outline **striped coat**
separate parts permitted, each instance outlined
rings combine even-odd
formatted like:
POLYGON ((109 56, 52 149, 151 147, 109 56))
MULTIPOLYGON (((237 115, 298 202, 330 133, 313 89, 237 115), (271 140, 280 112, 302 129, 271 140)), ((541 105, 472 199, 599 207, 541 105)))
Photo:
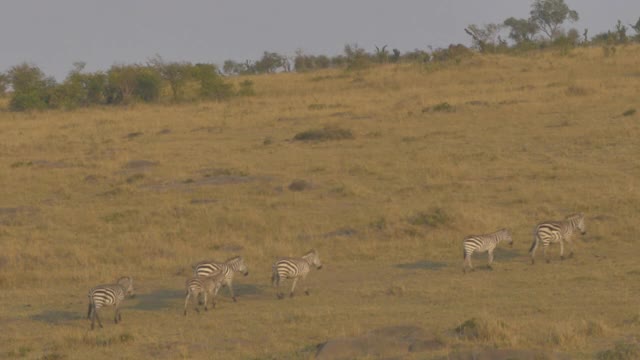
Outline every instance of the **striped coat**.
POLYGON ((216 305, 215 298, 217 296, 218 292, 224 281, 225 277, 223 273, 218 272, 210 276, 198 276, 187 279, 185 285, 185 290, 186 294, 184 308, 184 316, 187 316, 187 309, 189 300, 192 296, 197 299, 201 293, 204 297, 204 308, 206 312, 208 309, 208 298, 211 298, 213 309, 216 305))
MULTIPOLYGON (((298 279, 304 280, 309 272, 312 266, 315 266, 318 270, 322 268, 322 264, 317 251, 313 249, 300 258, 282 258, 275 262, 272 267, 272 282, 273 286, 278 287, 282 279, 293 279, 292 286, 290 292, 290 297, 294 297, 294 292, 298 279)), ((284 294, 278 292, 277 297, 281 299, 284 297, 284 294)), ((305 294, 309 295, 309 290, 305 288, 305 294)))
POLYGON ((114 284, 109 284, 99 285, 91 289, 88 295, 89 301, 87 318, 91 318, 91 329, 94 329, 95 322, 96 318, 101 329, 103 326, 98 313, 99 309, 106 306, 114 306, 115 310, 114 321, 116 324, 121 320, 120 305, 126 296, 134 297, 133 279, 130 277, 122 277, 114 284))
POLYGON ((194 266, 194 276, 209 276, 219 272, 224 274, 224 280, 222 285, 227 287, 234 302, 238 300, 235 297, 232 285, 234 272, 242 273, 244 276, 248 276, 249 272, 242 256, 236 256, 222 263, 211 261, 204 261, 199 263, 194 266))
POLYGON ((466 237, 463 241, 463 271, 465 274, 467 265, 473 272, 474 270, 471 261, 471 257, 474 252, 488 252, 488 268, 492 270, 493 252, 497 245, 502 241, 508 242, 510 246, 513 246, 513 240, 510 231, 506 229, 502 229, 493 233, 481 235, 471 235, 466 237))
POLYGON ((563 221, 548 221, 540 223, 534 228, 533 237, 533 242, 529 251, 531 258, 531 264, 535 264, 535 253, 539 245, 542 244, 544 257, 547 263, 551 262, 547 255, 547 250, 550 244, 555 243, 560 243, 560 254, 561 260, 564 260, 564 242, 566 241, 571 247, 569 257, 573 257, 574 247, 572 240, 572 235, 579 231, 583 236, 586 232, 585 219, 584 213, 577 213, 566 217, 563 221))

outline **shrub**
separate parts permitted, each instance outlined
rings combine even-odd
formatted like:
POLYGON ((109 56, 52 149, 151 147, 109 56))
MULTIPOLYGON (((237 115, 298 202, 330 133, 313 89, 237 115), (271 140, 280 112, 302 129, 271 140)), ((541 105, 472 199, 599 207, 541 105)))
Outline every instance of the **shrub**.
POLYGON ((351 130, 340 128, 336 126, 327 126, 322 129, 309 130, 299 133, 294 136, 293 140, 300 141, 320 141, 335 140, 352 139, 354 138, 353 134, 351 130))
POLYGON ((194 68, 194 76, 200 84, 200 88, 199 93, 201 98, 206 99, 218 100, 230 97, 233 90, 231 85, 224 82, 221 76, 218 74, 216 66, 213 64, 196 64, 194 68))
POLYGON ((431 212, 418 212, 408 218, 408 222, 412 225, 417 226, 426 226, 435 227, 446 224, 449 220, 449 216, 445 213, 443 209, 438 208, 431 212))
POLYGON ((623 116, 631 116, 635 114, 636 113, 636 109, 632 108, 630 109, 629 109, 622 113, 623 116))
POLYGON ((249 80, 243 80, 239 85, 238 95, 241 96, 251 96, 255 95, 255 92, 253 86, 254 85, 253 81, 249 80))
POLYGON ((597 353, 596 358, 598 360, 629 360, 638 359, 640 356, 640 349, 637 344, 621 343, 617 343, 614 348, 597 353))
POLYGON ((9 105, 10 109, 14 111, 22 111, 36 109, 44 109, 48 107, 52 90, 56 85, 55 80, 50 77, 46 77, 44 73, 36 66, 27 63, 23 63, 13 67, 8 71, 7 75, 13 89, 13 95, 9 105))
POLYGON ((141 68, 136 76, 134 94, 138 98, 145 102, 154 102, 159 99, 162 82, 160 75, 153 68, 141 68))
POLYGON ((455 107, 446 102, 442 102, 433 106, 423 108, 422 112, 455 112, 455 107))
POLYGON ((296 179, 289 184, 288 189, 291 191, 303 191, 311 188, 313 186, 308 181, 301 179, 296 179))

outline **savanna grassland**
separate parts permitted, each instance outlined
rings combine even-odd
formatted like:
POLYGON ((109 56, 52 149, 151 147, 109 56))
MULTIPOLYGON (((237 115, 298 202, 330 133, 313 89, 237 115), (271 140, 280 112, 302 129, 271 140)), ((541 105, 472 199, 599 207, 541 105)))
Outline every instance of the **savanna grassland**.
POLYGON ((388 326, 418 326, 431 333, 441 346, 433 351, 400 354, 408 359, 445 359, 459 351, 476 348, 533 349, 561 352, 577 359, 623 359, 637 357, 640 332, 640 270, 638 236, 640 220, 640 115, 632 110, 640 108, 640 46, 628 46, 605 58, 601 48, 577 49, 565 56, 552 51, 515 56, 478 55, 447 64, 404 64, 379 66, 364 70, 277 74, 251 77, 257 95, 224 101, 169 105, 140 105, 26 113, 0 112, 0 358, 58 359, 127 358, 305 359, 314 357, 318 344, 388 326), (184 283, 193 263, 205 259, 223 259, 243 254, 250 271, 249 277, 235 276, 236 304, 223 288, 216 309, 183 317, 184 283), (576 237, 576 257, 560 262, 558 245, 550 246, 551 264, 543 263, 541 248, 532 267, 527 254, 536 222, 561 218, 576 211, 586 213, 587 235, 576 237), (270 284, 271 264, 278 256, 298 256, 316 247, 325 267, 312 271, 294 299, 278 300, 270 284), (112 308, 102 309, 104 328, 91 331, 86 317, 88 288, 113 281, 123 274, 133 276, 137 297, 124 301, 121 324, 114 325, 112 308), (484 268, 486 254, 473 256, 477 271, 463 275, 461 241, 465 235, 492 232, 503 227, 511 228, 515 242, 512 249, 500 243, 493 272, 484 268), (459 336, 455 329, 466 321, 478 330, 471 336, 459 336), (320 139, 300 140, 311 129, 320 139), (303 286, 310 286, 311 296, 303 296, 303 286))

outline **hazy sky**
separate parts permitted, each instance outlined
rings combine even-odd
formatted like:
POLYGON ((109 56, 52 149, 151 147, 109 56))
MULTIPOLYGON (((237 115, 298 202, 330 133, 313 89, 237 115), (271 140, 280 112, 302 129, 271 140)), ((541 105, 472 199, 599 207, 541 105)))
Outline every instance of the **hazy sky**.
MULTIPOLYGON (((338 55, 346 43, 354 43, 371 52, 375 45, 406 51, 429 46, 438 47, 454 43, 470 44, 470 40, 463 30, 467 25, 501 22, 509 16, 528 18, 531 0, 237 0, 233 1, 189 0, 0 0, 0 73, 24 61, 37 65, 47 74, 63 80, 75 61, 86 61, 88 71, 106 70, 114 63, 143 62, 158 53, 166 60, 222 63, 227 59, 239 60, 258 60, 265 49, 292 56, 297 48, 311 54, 338 55)), ((614 28, 617 18, 627 24, 636 22, 640 16, 640 0, 565 0, 570 7, 578 11, 581 21, 572 25, 581 31, 586 27, 591 35, 614 28)))

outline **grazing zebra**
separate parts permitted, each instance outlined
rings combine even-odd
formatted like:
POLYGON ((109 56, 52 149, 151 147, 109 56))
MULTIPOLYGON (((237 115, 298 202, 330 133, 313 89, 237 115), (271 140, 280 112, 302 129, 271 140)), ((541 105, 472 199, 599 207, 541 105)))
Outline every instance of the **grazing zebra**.
POLYGON ((551 262, 547 255, 547 250, 550 243, 560 242, 560 254, 561 260, 564 260, 564 241, 568 242, 571 247, 569 257, 573 257, 574 245, 571 239, 574 232, 578 229, 583 236, 586 232, 584 217, 584 213, 580 213, 567 216, 564 221, 550 221, 539 223, 534 230, 534 237, 532 245, 529 251, 531 258, 531 264, 535 264, 535 252, 540 243, 542 243, 544 256, 547 263, 551 262))
MULTIPOLYGON (((294 297, 294 292, 298 279, 304 280, 309 272, 312 265, 315 266, 319 270, 323 267, 317 251, 313 249, 300 258, 283 258, 275 262, 272 267, 272 285, 278 287, 281 279, 293 279, 293 283, 290 292, 290 297, 294 297)), ((281 300, 284 296, 284 294, 278 292, 277 297, 281 300)), ((309 296, 309 290, 305 288, 305 294, 309 296)))
MULTIPOLYGON (((209 276, 197 276, 187 279, 185 286, 186 290, 186 294, 184 310, 184 316, 187 316, 187 309, 189 300, 192 295, 196 298, 202 293, 204 297, 204 308, 206 312, 208 309, 208 296, 210 296, 212 300, 212 305, 214 309, 216 305, 215 299, 221 286, 222 286, 225 280, 225 274, 220 271, 209 276)), ((198 311, 197 306, 196 309, 198 311)))
POLYGON ((247 266, 245 265, 243 257, 237 256, 227 260, 223 263, 220 263, 212 261, 206 261, 196 264, 194 268, 194 276, 208 276, 214 273, 220 272, 225 275, 223 286, 228 287, 231 297, 235 303, 237 300, 234 294, 232 286, 233 276, 234 272, 240 272, 246 277, 249 273, 247 266))
POLYGON ((466 237, 463 241, 463 273, 466 273, 466 266, 468 265, 472 272, 474 269, 471 262, 471 257, 474 252, 488 252, 488 268, 492 269, 491 265, 493 261, 493 252, 500 241, 507 241, 512 248, 513 244, 513 240, 510 231, 507 229, 502 229, 490 234, 478 235, 471 235, 466 237))
POLYGON ((97 318, 100 328, 104 328, 98 314, 99 309, 104 306, 114 306, 115 310, 114 322, 117 324, 121 320, 120 305, 126 296, 134 297, 133 280, 131 277, 121 277, 116 284, 111 284, 99 285, 91 289, 88 295, 89 299, 88 314, 87 318, 91 318, 91 329, 94 330, 95 319, 97 318))

